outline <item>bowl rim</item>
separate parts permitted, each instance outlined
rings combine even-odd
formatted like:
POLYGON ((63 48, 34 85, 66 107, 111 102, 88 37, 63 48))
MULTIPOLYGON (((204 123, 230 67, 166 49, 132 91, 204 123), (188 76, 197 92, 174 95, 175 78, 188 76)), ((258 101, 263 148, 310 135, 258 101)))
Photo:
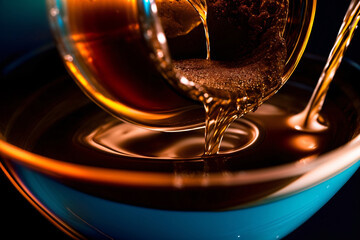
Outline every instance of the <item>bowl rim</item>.
POLYGON ((189 176, 183 175, 179 176, 171 173, 153 173, 141 171, 112 169, 97 167, 65 162, 32 153, 8 143, 0 138, 0 154, 3 159, 11 161, 47 175, 68 177, 68 178, 105 184, 120 185, 166 187, 188 187, 225 186, 252 184, 300 176, 306 173, 310 170, 316 170, 323 173, 323 179, 328 178, 350 167, 358 161, 360 157, 360 135, 346 144, 334 150, 320 156, 313 162, 300 161, 267 168, 242 171, 224 174, 220 173, 212 173, 206 176, 200 175, 195 175, 189 176))

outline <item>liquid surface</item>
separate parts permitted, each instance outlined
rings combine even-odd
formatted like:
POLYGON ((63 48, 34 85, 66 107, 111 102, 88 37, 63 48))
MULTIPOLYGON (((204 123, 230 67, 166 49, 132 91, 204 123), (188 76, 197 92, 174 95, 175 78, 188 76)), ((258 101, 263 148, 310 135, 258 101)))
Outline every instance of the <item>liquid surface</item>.
POLYGON ((36 71, 36 65, 27 65, 5 78, 6 87, 1 93, 1 101, 9 103, 1 106, 1 133, 8 142, 29 151, 66 162, 70 162, 88 166, 135 171, 146 171, 150 173, 168 173, 175 177, 174 187, 136 187, 125 184, 121 186, 97 184, 92 185, 85 181, 68 177, 57 178, 54 174, 50 177, 80 191, 104 198, 134 205, 165 209, 192 210, 219 210, 230 209, 259 200, 291 183, 296 177, 256 184, 235 186, 213 186, 182 188, 181 180, 193 175, 206 177, 213 174, 221 174, 225 177, 249 169, 257 169, 297 162, 300 164, 315 160, 318 155, 340 146, 358 134, 359 130, 356 125, 359 114, 355 106, 359 106, 359 98, 352 85, 348 86, 341 81, 337 90, 342 89, 341 93, 332 94, 324 109, 324 115, 331 127, 325 132, 300 132, 287 125, 288 118, 304 106, 313 88, 300 83, 307 80, 306 74, 316 72, 314 63, 310 61, 306 68, 301 70, 305 76, 299 75, 294 79, 294 84, 290 83, 265 105, 260 108, 257 112, 247 115, 246 120, 236 121, 225 135, 223 149, 217 156, 202 156, 203 142, 202 143, 203 130, 184 132, 156 132, 137 128, 119 121, 105 113, 84 96, 65 73, 60 61, 56 62, 56 56, 53 52, 36 61, 44 71, 36 71), (36 83, 26 80, 36 74, 36 83), (248 147, 243 141, 248 138, 252 140, 248 147), (24 88, 18 89, 19 82, 24 83, 24 88), (55 80, 49 82, 49 75, 55 80), (250 133, 247 129, 255 130, 250 133))

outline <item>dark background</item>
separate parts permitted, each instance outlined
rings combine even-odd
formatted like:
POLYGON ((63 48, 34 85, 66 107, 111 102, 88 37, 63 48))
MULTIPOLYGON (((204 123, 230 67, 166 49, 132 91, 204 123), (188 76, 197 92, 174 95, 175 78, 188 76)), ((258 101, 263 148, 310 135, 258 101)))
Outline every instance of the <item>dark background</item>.
MULTIPOLYGON (((358 171, 343 188, 317 213, 309 220, 285 239, 289 240, 306 239, 360 239, 360 171, 358 171)), ((1 212, 0 216, 1 220, 0 229, 2 235, 1 239, 20 239, 29 238, 42 240, 43 239, 68 239, 68 237, 56 228, 43 217, 19 194, 2 173, 0 173, 0 185, 1 195, 0 200, 1 212)), ((349 0, 319 0, 316 18, 312 35, 306 52, 326 57, 330 51, 334 42, 339 28, 349 3, 349 0)), ((357 32, 345 56, 355 62, 360 63, 360 33, 357 32)), ((0 24, 4 24, 5 19, 1 18, 0 24)))

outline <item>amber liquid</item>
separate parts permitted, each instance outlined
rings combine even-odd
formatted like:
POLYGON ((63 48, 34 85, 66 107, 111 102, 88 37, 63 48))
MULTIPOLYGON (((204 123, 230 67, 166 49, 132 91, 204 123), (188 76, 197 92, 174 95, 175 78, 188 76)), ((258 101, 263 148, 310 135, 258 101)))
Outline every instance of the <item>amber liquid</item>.
MULTIPOLYGON (((185 56, 180 56, 180 60, 174 60, 175 69, 197 87, 195 92, 190 94, 195 99, 200 101, 204 104, 206 116, 205 147, 205 156, 219 153, 221 142, 226 130, 234 120, 254 110, 279 89, 283 85, 282 78, 285 66, 286 54, 285 40, 282 36, 285 27, 289 4, 288 1, 256 1, 252 3, 240 3, 236 1, 223 2, 219 1, 195 1, 189 1, 198 13, 203 24, 206 43, 206 59, 189 59, 185 56), (216 52, 210 59, 212 51, 216 52), (213 46, 210 52, 210 45, 213 46)), ((177 44, 172 48, 180 48, 177 44)), ((161 8, 163 12, 169 10, 161 8)), ((192 41, 199 41, 194 37, 192 41)))
POLYGON ((207 54, 206 59, 209 60, 211 59, 211 51, 209 31, 208 27, 207 16, 208 11, 207 10, 207 4, 206 0, 187 0, 195 9, 198 13, 202 22, 204 28, 206 43, 206 48, 207 54))
POLYGON ((154 69, 150 68, 146 58, 147 50, 143 43, 140 31, 140 27, 135 15, 131 15, 136 7, 124 1, 85 1, 69 0, 67 4, 69 27, 71 33, 70 37, 74 43, 74 47, 79 55, 83 63, 87 65, 94 77, 101 79, 102 86, 108 91, 113 91, 120 101, 127 102, 131 105, 142 106, 145 110, 152 111, 152 110, 165 107, 164 103, 164 96, 170 97, 168 107, 171 108, 171 103, 179 100, 173 101, 172 96, 176 97, 176 95, 170 95, 161 92, 163 88, 157 85, 155 90, 159 92, 157 100, 148 95, 152 93, 151 78, 160 77, 154 69), (150 78, 148 82, 140 80, 150 78), (139 85, 146 85, 140 88, 139 85))
POLYGON ((136 1, 120 1, 116 0, 88 1, 68 0, 63 6, 61 14, 66 15, 66 36, 62 36, 62 44, 66 45, 64 59, 68 68, 81 88, 100 105, 114 115, 130 122, 155 128, 165 128, 189 126, 203 122, 203 111, 200 105, 181 95, 170 86, 158 70, 157 62, 151 59, 151 51, 144 40, 143 31, 140 25, 138 7, 136 1))

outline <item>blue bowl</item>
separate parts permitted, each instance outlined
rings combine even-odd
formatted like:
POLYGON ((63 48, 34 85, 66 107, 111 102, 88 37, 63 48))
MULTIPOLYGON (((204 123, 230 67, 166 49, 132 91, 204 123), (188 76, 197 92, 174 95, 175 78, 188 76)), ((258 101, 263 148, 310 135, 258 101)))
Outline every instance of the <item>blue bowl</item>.
POLYGON ((28 191, 31 192, 33 198, 48 212, 62 222, 62 226, 71 226, 68 230, 72 234, 79 234, 91 239, 177 239, 181 240, 188 239, 224 239, 280 239, 287 235, 307 220, 317 211, 335 194, 360 166, 360 162, 356 162, 347 169, 328 179, 295 194, 256 206, 235 210, 212 212, 200 211, 174 211, 153 209, 123 204, 103 199, 80 192, 61 184, 33 171, 23 168, 19 170, 19 174, 28 191))

